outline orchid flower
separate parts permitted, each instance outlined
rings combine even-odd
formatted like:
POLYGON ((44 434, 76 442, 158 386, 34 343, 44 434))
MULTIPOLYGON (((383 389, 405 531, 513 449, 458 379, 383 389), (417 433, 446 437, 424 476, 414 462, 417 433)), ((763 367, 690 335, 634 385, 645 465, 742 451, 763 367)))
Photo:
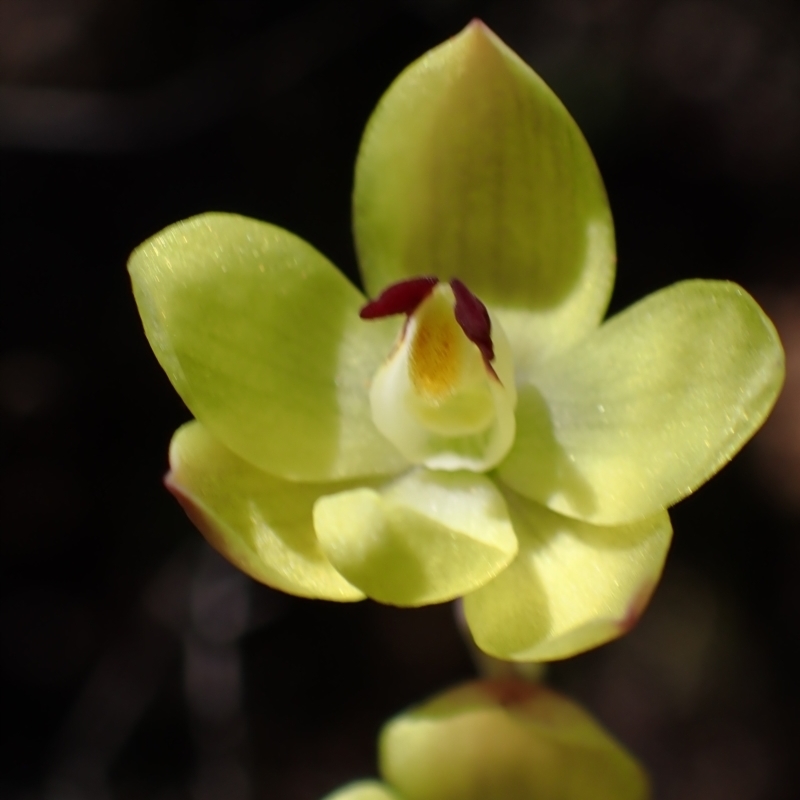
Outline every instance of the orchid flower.
POLYGON ((642 767, 615 742, 585 711, 553 690, 527 682, 507 681, 478 681, 455 687, 388 721, 379 738, 379 768, 383 780, 361 780, 348 785, 327 796, 326 800, 524 800, 642 800, 649 796, 648 781, 642 767))
POLYGON ((635 623, 659 578, 672 535, 667 509, 720 469, 762 424, 777 397, 783 379, 783 353, 774 327, 748 293, 730 282, 694 280, 667 287, 603 322, 615 276, 613 221, 599 171, 578 126, 545 83, 483 24, 476 22, 405 69, 382 98, 366 127, 355 170, 354 231, 366 297, 309 244, 277 226, 228 214, 205 214, 170 226, 137 248, 129 268, 145 331, 159 361, 196 420, 177 430, 171 445, 167 484, 211 543, 247 574, 273 587, 303 597, 419 606, 463 597, 465 617, 478 646, 498 658, 533 661, 563 658, 608 641, 635 623))

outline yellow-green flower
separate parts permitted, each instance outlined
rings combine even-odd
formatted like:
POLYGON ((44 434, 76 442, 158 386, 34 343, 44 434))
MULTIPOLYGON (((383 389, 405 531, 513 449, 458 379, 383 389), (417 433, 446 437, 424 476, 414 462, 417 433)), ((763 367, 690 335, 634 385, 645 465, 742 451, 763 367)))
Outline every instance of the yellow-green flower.
POLYGON ((643 800, 649 796, 648 780, 642 768, 581 708, 548 688, 516 681, 484 681, 465 684, 447 691, 387 722, 379 739, 379 765, 382 781, 368 780, 355 782, 327 796, 327 800, 643 800))
POLYGON ((410 607, 464 596, 465 617, 480 648, 501 658, 537 661, 565 657, 616 637, 636 620, 658 579, 672 534, 666 508, 686 496, 730 459, 766 418, 783 380, 783 354, 774 328, 755 302, 737 285, 713 281, 686 281, 656 293, 604 323, 615 267, 613 227, 605 192, 590 150, 573 120, 540 78, 478 22, 408 67, 384 95, 366 128, 356 167, 353 226, 367 298, 310 245, 278 227, 232 215, 208 214, 171 226, 139 247, 130 261, 134 290, 150 344, 196 420, 178 430, 171 445, 168 484, 212 544, 252 577, 295 595, 344 601, 368 598, 410 607))

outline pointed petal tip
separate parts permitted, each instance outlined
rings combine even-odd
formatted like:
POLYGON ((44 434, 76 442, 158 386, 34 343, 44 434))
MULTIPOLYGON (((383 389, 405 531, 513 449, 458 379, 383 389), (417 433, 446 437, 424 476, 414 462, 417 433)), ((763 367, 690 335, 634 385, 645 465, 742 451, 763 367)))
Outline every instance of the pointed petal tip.
POLYGON ((474 30, 476 31, 483 32, 489 30, 488 26, 478 17, 474 17, 465 27, 464 31, 470 31, 474 30))
POLYGON ((496 47, 501 41, 488 25, 484 21, 476 17, 469 22, 461 32, 454 37, 456 39, 463 38, 472 42, 477 45, 484 44, 488 44, 496 47))
POLYGON ((657 585, 657 581, 645 581, 633 597, 627 608, 625 615, 620 620, 618 624, 619 636, 627 634, 636 626, 649 603, 657 585))

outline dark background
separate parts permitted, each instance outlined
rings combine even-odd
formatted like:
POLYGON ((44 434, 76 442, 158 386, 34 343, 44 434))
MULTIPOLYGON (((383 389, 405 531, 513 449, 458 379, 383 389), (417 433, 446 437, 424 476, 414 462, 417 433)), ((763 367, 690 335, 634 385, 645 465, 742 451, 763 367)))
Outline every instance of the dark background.
POLYGON ((605 178, 617 224, 619 272, 613 310, 680 277, 726 277, 742 283, 772 313, 786 344, 789 368, 786 391, 771 422, 736 462, 674 511, 675 539, 663 582, 640 626, 626 639, 550 669, 551 681, 584 702, 651 769, 660 800, 759 800, 800 798, 800 662, 800 260, 800 5, 794 0, 428 0, 257 3, 253 0, 0 0, 0 559, 0 797, 29 800, 317 798, 348 779, 375 773, 374 741, 381 720, 475 671, 447 606, 405 612, 372 604, 339 605, 293 599, 251 583, 211 553, 161 485, 169 436, 189 416, 159 368, 143 336, 125 273, 126 255, 142 240, 171 222, 205 210, 233 211, 277 223, 301 235, 355 277, 349 213, 352 168, 362 128, 380 94, 404 66, 479 15, 553 86, 584 129, 605 178))

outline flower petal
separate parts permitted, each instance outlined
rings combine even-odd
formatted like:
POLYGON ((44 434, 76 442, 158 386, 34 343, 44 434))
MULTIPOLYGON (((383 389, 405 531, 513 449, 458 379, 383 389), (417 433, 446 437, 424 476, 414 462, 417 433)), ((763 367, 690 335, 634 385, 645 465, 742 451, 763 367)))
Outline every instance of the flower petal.
POLYGON ((485 653, 508 660, 542 661, 566 658, 614 639, 632 627, 645 607, 660 576, 671 539, 672 531, 667 511, 628 525, 616 527, 599 527, 562 516, 507 490, 506 498, 519 545, 519 554, 513 563, 493 581, 464 598, 464 613, 475 642, 485 653))
POLYGON ((332 793, 326 796, 323 800, 399 800, 399 795, 385 784, 375 780, 361 780, 346 785, 336 790, 332 793))
POLYGON ((229 214, 206 214, 171 226, 141 245, 132 255, 129 266, 135 294, 147 336, 161 364, 191 411, 220 441, 243 458, 275 475, 298 480, 322 480, 398 472, 406 462, 372 424, 368 395, 369 380, 390 350, 400 324, 398 320, 362 321, 357 314, 365 298, 325 258, 304 241, 275 226, 229 214))
POLYGON ((312 524, 312 504, 325 491, 331 491, 331 484, 322 485, 294 483, 272 477, 239 458, 215 439, 201 423, 191 421, 175 432, 170 448, 170 472, 165 480, 193 521, 214 547, 240 569, 255 579, 277 589, 299 596, 342 601, 360 600, 365 596, 349 583, 332 567, 318 546, 312 524))
POLYGON ((462 32, 409 66, 386 92, 366 128, 356 166, 354 197, 354 228, 362 272, 368 292, 374 296, 391 283, 417 275, 460 278, 483 302, 497 310, 521 364, 539 358, 543 352, 565 347, 600 323, 612 289, 615 257, 612 222, 602 181, 588 146, 575 123, 556 96, 525 63, 480 22, 473 22, 462 32))
POLYGON ((386 723, 379 740, 381 775, 405 796, 417 800, 518 800, 525 799, 557 800, 644 800, 648 795, 648 781, 641 767, 580 707, 546 687, 512 680, 472 682, 450 690, 386 723))
POLYGON ((417 606, 450 600, 483 585, 506 567, 515 556, 517 544, 502 495, 488 477, 470 472, 436 472, 421 467, 378 489, 362 488, 321 497, 314 506, 314 524, 322 550, 338 571, 372 599, 399 606, 417 606))
POLYGON ((768 318, 744 290, 732 283, 700 280, 680 283, 649 296, 604 324, 597 333, 560 358, 551 362, 535 376, 536 385, 519 386, 516 443, 499 469, 502 480, 519 492, 562 513, 599 524, 617 524, 653 514, 685 497, 722 467, 760 427, 774 403, 783 382, 784 358, 778 335, 768 318))

